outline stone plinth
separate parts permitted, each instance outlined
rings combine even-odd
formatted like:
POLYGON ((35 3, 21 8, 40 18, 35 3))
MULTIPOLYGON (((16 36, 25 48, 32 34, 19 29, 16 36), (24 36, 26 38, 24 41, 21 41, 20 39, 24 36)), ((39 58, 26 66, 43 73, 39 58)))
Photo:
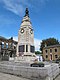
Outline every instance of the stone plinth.
POLYGON ((32 55, 27 55, 29 54, 18 57, 15 57, 15 60, 13 61, 18 62, 29 62, 30 63, 35 61, 36 59, 37 61, 37 57, 36 56, 31 54, 32 55))
MULTIPOLYGON (((47 65, 44 67, 36 67, 24 66, 20 66, 15 64, 14 66, 14 63, 9 64, 7 63, 3 64, 5 63, 1 63, 0 66, 0 72, 8 73, 11 74, 16 75, 27 78, 27 79, 38 80, 53 80, 59 73, 59 68, 57 64, 51 64, 53 65, 49 64, 51 65, 47 65)), ((18 63, 17 62, 17 64, 18 64, 18 63)))

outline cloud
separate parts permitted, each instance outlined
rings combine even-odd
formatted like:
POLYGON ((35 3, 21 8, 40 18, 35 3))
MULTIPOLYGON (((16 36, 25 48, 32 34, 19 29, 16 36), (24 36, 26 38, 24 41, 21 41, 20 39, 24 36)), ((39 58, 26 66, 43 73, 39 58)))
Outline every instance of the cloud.
POLYGON ((16 35, 15 37, 14 35, 13 40, 18 41, 18 37, 16 35))
POLYGON ((41 43, 41 40, 36 38, 34 38, 34 39, 35 51, 39 51, 41 43))
MULTIPOLYGON (((39 51, 40 47, 41 41, 40 39, 34 38, 34 41, 35 51, 39 51)), ((14 39, 12 40, 18 41, 18 37, 16 36, 12 38, 14 39)))
POLYGON ((33 10, 33 9, 37 9, 38 8, 40 10, 41 5, 44 5, 46 2, 48 2, 49 0, 0 0, 0 4, 2 2, 4 4, 4 8, 20 16, 22 16, 25 10, 26 7, 31 8, 33 10), (38 3, 36 4, 36 3, 38 3), (38 5, 37 5, 38 4, 38 5))
POLYGON ((24 7, 22 6, 24 5, 18 4, 18 0, 17 1, 15 0, 3 0, 4 5, 4 9, 5 8, 10 11, 18 15, 22 16, 24 7))

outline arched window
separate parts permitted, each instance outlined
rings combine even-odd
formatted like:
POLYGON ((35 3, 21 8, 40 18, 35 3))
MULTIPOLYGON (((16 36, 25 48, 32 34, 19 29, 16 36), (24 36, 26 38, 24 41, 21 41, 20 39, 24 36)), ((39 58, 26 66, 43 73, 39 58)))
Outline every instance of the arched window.
POLYGON ((50 52, 52 52, 52 49, 50 49, 50 52))
POLYGON ((55 52, 57 52, 57 49, 55 49, 55 52))
POLYGON ((49 51, 45 50, 46 53, 49 51))
POLYGON ((48 58, 48 55, 46 55, 46 58, 48 58))
POLYGON ((55 58, 58 58, 58 55, 55 55, 55 58))

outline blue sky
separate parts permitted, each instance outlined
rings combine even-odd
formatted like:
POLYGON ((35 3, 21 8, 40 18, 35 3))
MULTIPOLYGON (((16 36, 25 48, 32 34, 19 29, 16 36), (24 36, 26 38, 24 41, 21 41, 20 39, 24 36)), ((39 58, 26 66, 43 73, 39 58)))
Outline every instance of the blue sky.
POLYGON ((37 51, 39 48, 39 44, 40 46, 39 42, 43 39, 49 38, 50 37, 54 37, 60 41, 60 0, 0 0, 0 36, 4 36, 4 37, 8 38, 12 36, 15 38, 13 39, 17 39, 18 34, 18 30, 19 30, 22 19, 25 13, 25 10, 27 6, 29 9, 29 13, 32 24, 34 30, 34 34, 36 49, 37 51), (38 41, 38 46, 37 44, 38 41))

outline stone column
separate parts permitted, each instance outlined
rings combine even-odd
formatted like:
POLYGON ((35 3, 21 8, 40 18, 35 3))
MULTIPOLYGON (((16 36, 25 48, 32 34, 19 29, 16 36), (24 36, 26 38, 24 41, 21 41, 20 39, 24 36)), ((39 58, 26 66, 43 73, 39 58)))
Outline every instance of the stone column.
POLYGON ((4 48, 6 48, 6 42, 4 42, 4 48))
POLYGON ((10 48, 10 45, 8 41, 8 48, 10 48))
POLYGON ((26 52, 26 51, 26 44, 24 49, 25 49, 24 51, 26 52))
POLYGON ((30 45, 28 45, 28 51, 30 54, 30 45))

